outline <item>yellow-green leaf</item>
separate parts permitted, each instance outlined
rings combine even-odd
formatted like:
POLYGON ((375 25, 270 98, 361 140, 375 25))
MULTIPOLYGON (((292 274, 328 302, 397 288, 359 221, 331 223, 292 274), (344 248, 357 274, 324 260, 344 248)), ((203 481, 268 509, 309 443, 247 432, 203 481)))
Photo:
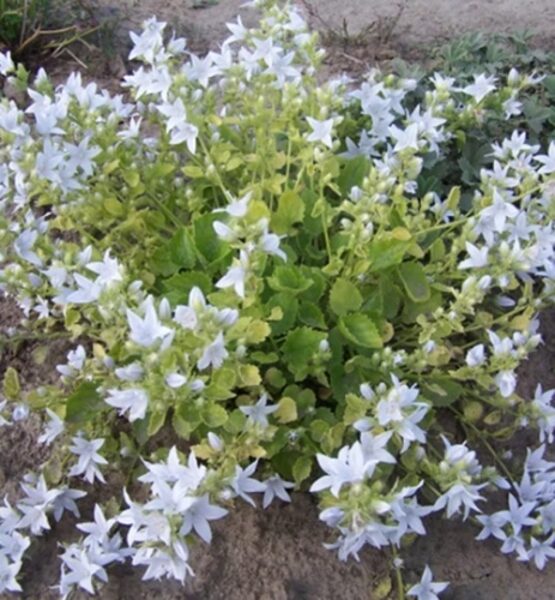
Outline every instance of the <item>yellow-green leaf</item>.
POLYGON ((289 423, 294 421, 298 419, 297 407, 295 401, 290 397, 283 397, 278 404, 278 410, 274 413, 279 422, 283 424, 289 423))

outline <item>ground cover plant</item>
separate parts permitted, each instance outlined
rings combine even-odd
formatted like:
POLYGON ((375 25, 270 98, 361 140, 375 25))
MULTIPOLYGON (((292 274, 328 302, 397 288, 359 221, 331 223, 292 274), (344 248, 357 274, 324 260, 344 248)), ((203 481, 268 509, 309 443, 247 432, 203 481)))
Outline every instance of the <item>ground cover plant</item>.
POLYGON ((424 517, 434 513, 469 521, 480 539, 497 538, 501 551, 541 568, 555 555, 555 464, 548 459, 555 425, 552 391, 538 387, 532 400, 516 394, 516 367, 541 343, 537 315, 554 297, 555 144, 549 141, 550 117, 534 127, 523 110, 539 97, 549 109, 551 92, 540 74, 527 70, 466 75, 462 82, 441 73, 419 80, 371 71, 359 86, 344 78, 318 83, 322 52, 296 9, 256 0, 264 14, 259 29, 247 30, 238 18, 220 51, 198 58, 153 17, 133 39, 132 59, 142 63, 123 81, 125 95, 113 96, 73 74, 55 89, 43 71, 33 79, 6 54, 0 58, 0 74, 28 97, 23 106, 5 97, 0 108, 0 216, 1 290, 16 298, 26 317, 3 346, 24 339, 65 337, 74 343, 65 363, 58 365, 59 384, 27 390, 12 367, 4 375, 0 425, 7 428, 37 412, 45 419, 40 443, 51 450, 43 466, 24 478, 19 497, 5 498, 0 510, 0 592, 21 590, 19 576, 28 546, 68 512, 77 522, 61 553, 60 596, 69 598, 78 587, 95 594, 108 578, 110 565, 126 561, 144 569, 144 579, 173 578, 184 582, 191 574, 189 546, 211 541, 210 522, 224 517, 236 501, 288 501, 291 489, 307 489, 319 496, 322 520, 336 533, 332 546, 343 560, 355 558, 365 546, 390 549, 397 569, 399 597, 436 598, 447 582, 434 583, 429 568, 415 585, 402 582, 399 557, 417 535, 425 535, 424 517), (509 465, 501 448, 523 428, 537 431, 537 442, 509 465), (124 473, 126 483, 114 492, 103 485, 113 473, 124 473), (86 494, 98 499, 91 514, 79 514, 86 494), (492 508, 490 496, 505 503, 492 508))

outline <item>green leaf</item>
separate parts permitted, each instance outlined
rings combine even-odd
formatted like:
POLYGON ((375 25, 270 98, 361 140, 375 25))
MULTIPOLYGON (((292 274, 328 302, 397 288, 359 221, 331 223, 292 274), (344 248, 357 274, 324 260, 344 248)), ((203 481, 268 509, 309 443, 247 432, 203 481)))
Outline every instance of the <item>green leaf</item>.
POLYGON ((421 264, 412 262, 410 263, 404 263, 399 266, 398 271, 399 276, 410 299, 414 302, 425 302, 429 300, 431 295, 431 291, 424 269, 421 264))
POLYGON ((330 293, 330 306, 332 310, 336 315, 340 316, 350 312, 355 312, 362 306, 362 297, 358 289, 354 284, 347 280, 342 278, 340 278, 335 281, 330 293))
POLYGON ((283 354, 285 361, 292 365, 305 365, 319 350, 320 342, 326 338, 325 334, 306 327, 302 327, 294 330, 288 334, 285 342, 282 347, 283 354))
POLYGON ((247 387, 256 386, 261 383, 261 376, 258 367, 254 365, 240 365, 238 370, 240 382, 242 386, 247 387))
POLYGON ((299 319, 303 324, 313 328, 326 329, 327 327, 323 313, 317 305, 313 303, 301 303, 299 310, 299 319))
POLYGON ((364 178, 368 172, 369 168, 369 160, 363 156, 358 156, 354 158, 345 160, 339 176, 337 179, 337 183, 343 195, 348 196, 353 186, 361 186, 364 178))
POLYGON ((281 195, 278 202, 278 207, 271 220, 271 227, 274 232, 278 234, 284 234, 289 232, 294 224, 303 221, 305 210, 305 204, 299 195, 295 191, 288 190, 281 195))
POLYGON ((83 423, 94 418, 96 414, 105 406, 100 395, 97 390, 99 383, 87 381, 82 383, 69 397, 66 404, 66 421, 73 423, 83 423))
POLYGON ((149 437, 154 436, 163 426, 165 422, 167 413, 166 408, 161 410, 157 410, 149 413, 148 418, 148 422, 147 433, 149 437))
POLYGON ((297 407, 294 399, 288 396, 281 398, 278 404, 278 410, 274 414, 278 421, 283 424, 289 423, 297 420, 298 416, 297 411, 297 407))
POLYGON ((401 306, 403 295, 399 287, 393 283, 390 277, 387 277, 385 274, 380 277, 379 286, 382 303, 384 317, 389 320, 393 319, 398 313, 401 306))
POLYGON ((549 75, 544 78, 543 83, 543 84, 547 91, 549 96, 551 99, 555 99, 555 75, 549 75))
POLYGON ((410 240, 397 239, 390 235, 375 238, 370 244, 368 256, 371 262, 370 268, 370 272, 379 271, 401 263, 407 251, 411 244, 410 240))
POLYGON ((248 344, 258 344, 265 340, 269 336, 271 332, 271 327, 267 322, 257 319, 255 319, 248 325, 246 333, 246 340, 248 344))
POLYGON ((360 313, 347 315, 340 318, 338 324, 340 333, 349 341, 356 345, 366 348, 376 349, 383 347, 383 343, 381 337, 377 328, 373 321, 367 316, 360 313))
POLYGON ((278 306, 282 312, 282 317, 280 320, 272 321, 270 324, 273 336, 279 335, 291 330, 296 321, 299 307, 298 300, 291 293, 279 293, 274 295, 266 305, 266 308, 270 311, 278 306))
POLYGON ((175 305, 188 302, 188 297, 191 290, 194 286, 200 288, 205 295, 208 295, 213 289, 212 281, 205 273, 196 271, 177 273, 164 280, 162 286, 164 295, 172 305, 175 305))
POLYGON ((178 405, 173 414, 172 423, 173 427, 177 434, 187 440, 195 430, 201 423, 201 416, 198 407, 189 400, 178 405))
POLYGON ((369 407, 369 402, 354 394, 347 394, 346 399, 346 405, 343 417, 344 424, 349 425, 364 417, 369 407))
POLYGON ((125 213, 125 209, 122 203, 116 198, 112 196, 108 196, 103 201, 103 206, 105 210, 110 216, 119 217, 123 216, 125 213))
POLYGON ((180 268, 189 269, 195 268, 196 260, 196 256, 193 242, 186 228, 182 226, 174 235, 168 245, 170 260, 180 268))
POLYGON ((224 426, 228 419, 228 414, 225 408, 218 404, 212 403, 204 406, 202 412, 202 419, 205 424, 209 427, 214 428, 224 426))
POLYGON ((448 377, 440 377, 431 377, 422 387, 423 396, 432 402, 434 406, 441 407, 445 407, 451 405, 461 396, 464 391, 463 387, 448 377))
POLYGON ((227 255, 230 251, 229 247, 218 238, 213 228, 213 223, 221 217, 217 214, 208 213, 202 216, 194 222, 194 234, 196 249, 211 263, 216 261, 227 255))
POLYGON ((3 380, 3 392, 4 396, 10 400, 14 401, 18 399, 21 391, 18 373, 13 367, 8 367, 5 372, 3 380))
POLYGON ((308 478, 310 475, 312 468, 313 461, 311 457, 305 456, 301 456, 293 463, 292 473, 294 480, 297 485, 308 478))
POLYGON ((280 292, 287 292, 296 295, 308 289, 312 284, 312 280, 306 277, 298 267, 292 266, 279 266, 274 269, 272 276, 267 279, 269 286, 274 290, 280 292))

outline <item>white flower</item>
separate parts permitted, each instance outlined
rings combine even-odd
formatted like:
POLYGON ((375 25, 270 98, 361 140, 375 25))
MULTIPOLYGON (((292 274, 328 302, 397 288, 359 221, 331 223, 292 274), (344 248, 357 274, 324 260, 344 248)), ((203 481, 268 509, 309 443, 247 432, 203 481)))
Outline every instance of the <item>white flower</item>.
POLYGON ((278 405, 267 405, 268 395, 263 393, 257 403, 252 406, 243 406, 239 407, 240 411, 247 416, 249 421, 259 425, 263 428, 268 427, 268 421, 267 416, 278 410, 278 405))
POLYGON ((480 522, 483 528, 476 539, 481 541, 486 539, 493 535, 497 539, 502 541, 506 539, 507 536, 503 529, 503 527, 507 522, 505 517, 496 513, 489 515, 479 515, 475 518, 480 522))
POLYGON ((415 597, 418 600, 439 600, 438 594, 445 590, 449 584, 448 582, 433 582, 432 579, 433 575, 428 565, 426 565, 420 583, 413 586, 407 591, 407 595, 415 597))
POLYGON ((169 387, 173 389, 177 389, 183 386, 187 381, 187 377, 181 374, 175 372, 168 374, 165 378, 165 382, 169 387))
POLYGON ((22 565, 22 561, 10 562, 8 559, 3 553, 0 553, 0 593, 9 592, 19 592, 23 591, 16 579, 17 575, 18 575, 22 565))
POLYGON ((119 263, 116 259, 110 257, 110 251, 109 249, 104 253, 103 261, 99 262, 91 262, 86 265, 86 268, 98 275, 96 283, 107 286, 115 282, 122 281, 123 277, 119 263))
POLYGON ((107 583, 108 579, 105 569, 100 565, 95 563, 91 553, 77 545, 71 545, 62 556, 62 567, 60 581, 60 592, 65 599, 73 589, 75 585, 94 595, 95 591, 93 583, 93 576, 107 583))
POLYGON ((214 341, 205 348, 201 357, 197 363, 197 367, 199 370, 203 370, 211 366, 215 369, 221 368, 224 360, 230 355, 225 348, 224 336, 222 332, 219 332, 214 341))
POLYGON ((555 547, 553 547, 555 543, 555 534, 553 534, 547 539, 542 541, 538 540, 534 537, 531 538, 527 558, 529 560, 534 560, 535 566, 542 571, 545 566, 547 559, 551 558, 555 558, 555 547))
POLYGON ((486 246, 480 249, 474 245, 469 242, 466 242, 466 249, 470 257, 460 262, 458 266, 459 269, 480 268, 487 266, 488 262, 488 256, 489 248, 486 246))
POLYGON ((62 419, 54 412, 50 409, 46 409, 47 413, 51 420, 47 423, 43 432, 37 439, 38 443, 43 444, 50 445, 64 430, 64 423, 62 419))
POLYGON ((73 445, 69 447, 70 451, 78 457, 78 461, 69 471, 69 476, 76 476, 83 475, 86 480, 90 483, 94 482, 95 478, 105 484, 105 480, 97 465, 104 465, 108 464, 107 460, 97 452, 103 445, 105 440, 101 438, 88 441, 82 437, 75 437, 72 439, 73 445))
POLYGON ((506 370, 500 372, 495 376, 494 380, 498 388, 501 395, 505 398, 510 397, 516 389, 517 381, 516 374, 512 371, 506 370))
POLYGON ((233 242, 237 239, 237 235, 234 230, 224 223, 216 220, 213 224, 213 228, 217 236, 222 240, 228 242, 233 242))
POLYGON ((186 120, 187 116, 185 107, 181 98, 177 98, 173 103, 167 103, 157 106, 159 112, 166 117, 166 128, 167 132, 182 125, 186 120))
POLYGON ((85 304, 96 302, 99 298, 102 292, 102 286, 98 281, 94 281, 75 272, 74 279, 78 286, 78 289, 71 292, 66 299, 66 303, 85 304))
POLYGON ((142 378, 144 372, 143 368, 139 362, 134 362, 121 368, 116 368, 114 372, 117 378, 124 381, 133 382, 137 381, 142 378))
POLYGON ((36 230, 26 229, 18 236, 14 242, 14 250, 20 258, 38 267, 42 267, 42 261, 36 253, 32 250, 38 237, 38 233, 36 230))
POLYGON ((95 146, 89 148, 90 137, 85 137, 78 145, 67 143, 64 144, 64 150, 66 154, 66 162, 65 166, 72 175, 80 168, 85 176, 90 177, 93 173, 95 164, 93 160, 101 151, 99 147, 95 146))
POLYGON ((213 211, 214 213, 223 212, 227 213, 230 217, 241 218, 247 215, 248 210, 248 206, 252 197, 252 192, 249 192, 243 196, 239 199, 234 200, 229 203, 225 208, 216 209, 213 211))
POLYGON ((78 507, 75 501, 87 495, 85 491, 69 488, 67 486, 58 490, 59 492, 53 501, 52 505, 54 517, 58 523, 62 517, 64 512, 67 511, 71 512, 75 517, 79 517, 80 515, 78 507))
POLYGON ((514 495, 509 494, 508 510, 499 511, 491 516, 496 516, 499 521, 503 520, 512 527, 513 535, 518 535, 523 527, 533 526, 536 525, 536 519, 529 516, 532 511, 536 508, 536 502, 526 502, 520 503, 514 495))
POLYGON ((273 501, 276 497, 286 502, 291 502, 291 499, 287 491, 287 488, 294 488, 294 483, 286 481, 277 475, 274 475, 264 481, 265 489, 263 499, 263 509, 267 508, 273 501))
POLYGON ((163 345, 170 343, 174 333, 172 329, 161 324, 154 306, 152 296, 149 296, 143 304, 144 312, 144 318, 140 317, 128 308, 126 312, 130 331, 130 339, 137 344, 144 347, 150 347, 159 340, 163 340, 163 345))
POLYGON ((233 266, 230 267, 225 275, 216 282, 216 287, 223 289, 230 287, 233 287, 237 295, 243 299, 245 296, 245 281, 249 273, 249 259, 248 255, 245 251, 241 250, 239 260, 234 260, 233 266))
POLYGON ((5 76, 9 73, 15 70, 15 66, 11 56, 11 52, 5 52, 7 53, 0 52, 0 75, 5 76))
POLYGON ((284 251, 280 249, 280 241, 282 237, 268 232, 268 227, 267 220, 263 219, 264 223, 264 227, 262 235, 258 243, 263 251, 271 255, 277 256, 283 260, 287 262, 287 257, 284 251))
POLYGON ((116 522, 115 518, 106 519, 101 507, 97 504, 95 504, 94 511, 94 521, 82 523, 79 523, 75 526, 81 531, 88 534, 88 537, 93 541, 103 546, 110 536, 110 531, 116 522))
POLYGON ((170 137, 170 143, 173 145, 177 145, 185 142, 190 153, 195 155, 196 149, 196 143, 199 130, 195 125, 185 122, 178 127, 172 130, 170 137))
POLYGON ((198 497, 187 497, 190 501, 190 505, 183 515, 183 521, 179 533, 184 536, 194 529, 197 533, 205 542, 210 543, 212 538, 211 530, 208 521, 223 518, 229 511, 216 505, 210 504, 208 494, 198 497))
POLYGON ((418 125, 414 122, 405 129, 401 129, 393 124, 389 128, 389 134, 396 142, 396 143, 393 149, 394 152, 400 152, 406 149, 411 149, 418 150, 419 147, 418 142, 418 125))
POLYGON ((327 474, 314 482, 309 490, 312 492, 318 492, 330 488, 331 493, 337 498, 340 490, 343 485, 363 481, 366 477, 371 476, 377 463, 375 459, 366 460, 361 444, 357 441, 350 447, 346 446, 340 449, 337 458, 332 458, 321 454, 317 454, 317 460, 321 468, 327 474))
POLYGON ((307 120, 313 131, 306 137, 309 142, 320 142, 332 149, 333 144, 331 135, 333 130, 334 120, 333 118, 325 120, 318 120, 307 116, 307 120))
POLYGON ((486 359, 485 353, 485 349, 483 344, 478 344, 469 350, 466 355, 466 362, 469 367, 476 367, 484 363, 486 359))
POLYGON ((545 165, 539 169, 538 173, 541 174, 547 175, 555 172, 555 143, 551 142, 549 146, 547 155, 536 155, 533 159, 545 165))
POLYGON ((106 403, 115 408, 119 409, 120 416, 129 410, 128 418, 130 422, 144 418, 148 407, 149 399, 148 395, 142 388, 129 388, 131 389, 119 390, 113 389, 108 391, 109 395, 105 400, 106 403))
POLYGON ((258 461, 256 461, 243 470, 238 464, 235 468, 235 474, 230 484, 234 493, 253 506, 255 506, 253 499, 247 494, 255 492, 264 492, 266 488, 265 484, 251 477, 258 465, 258 461))
POLYGON ((473 97, 477 103, 481 102, 488 94, 496 89, 495 86, 496 78, 493 76, 487 76, 483 74, 474 77, 474 82, 461 89, 462 92, 473 97))

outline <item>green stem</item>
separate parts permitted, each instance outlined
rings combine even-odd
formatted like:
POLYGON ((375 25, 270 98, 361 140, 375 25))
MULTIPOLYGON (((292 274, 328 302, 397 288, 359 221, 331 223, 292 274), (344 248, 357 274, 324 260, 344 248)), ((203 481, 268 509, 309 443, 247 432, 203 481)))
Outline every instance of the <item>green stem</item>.
POLYGON ((393 558, 393 565, 395 569, 396 580, 398 600, 405 600, 404 585, 401 569, 401 567, 398 563, 398 554, 395 546, 391 546, 392 550, 393 558))

